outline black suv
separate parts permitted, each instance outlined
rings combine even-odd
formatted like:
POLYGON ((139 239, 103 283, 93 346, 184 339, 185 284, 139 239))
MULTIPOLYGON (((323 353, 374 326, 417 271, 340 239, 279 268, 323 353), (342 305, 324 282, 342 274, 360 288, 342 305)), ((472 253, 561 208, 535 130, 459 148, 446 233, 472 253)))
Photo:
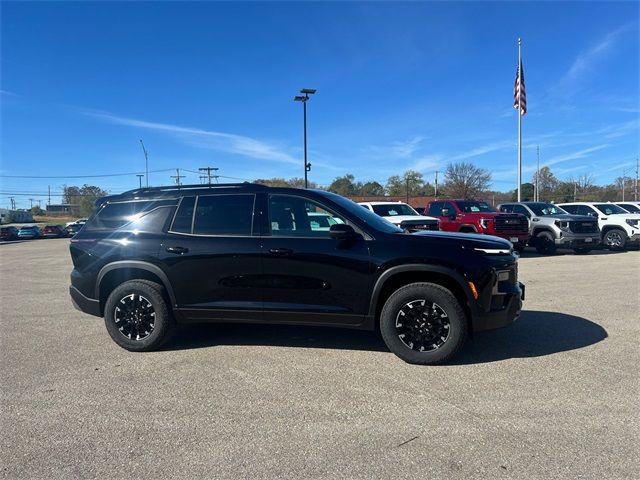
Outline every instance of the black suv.
POLYGON ((106 327, 113 340, 127 350, 140 351, 156 349, 168 339, 177 324, 189 322, 251 322, 332 326, 369 330, 379 328, 388 348, 405 361, 420 364, 435 364, 448 360, 459 350, 470 332, 506 326, 519 316, 525 287, 517 281, 517 260, 510 243, 497 237, 429 231, 411 235, 350 200, 325 191, 267 187, 255 184, 231 184, 227 185, 168 187, 140 189, 98 200, 96 212, 70 242, 73 265, 70 293, 76 307, 84 312, 105 318, 106 327))

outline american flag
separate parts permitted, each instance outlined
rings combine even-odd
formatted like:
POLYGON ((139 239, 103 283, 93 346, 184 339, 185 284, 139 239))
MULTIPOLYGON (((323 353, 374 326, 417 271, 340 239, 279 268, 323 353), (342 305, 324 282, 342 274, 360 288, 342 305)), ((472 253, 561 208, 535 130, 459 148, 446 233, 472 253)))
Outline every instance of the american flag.
POLYGON ((522 64, 521 60, 516 73, 516 77, 514 87, 514 108, 519 109, 520 103, 522 107, 521 114, 523 116, 527 113, 526 96, 525 85, 524 72, 522 64))

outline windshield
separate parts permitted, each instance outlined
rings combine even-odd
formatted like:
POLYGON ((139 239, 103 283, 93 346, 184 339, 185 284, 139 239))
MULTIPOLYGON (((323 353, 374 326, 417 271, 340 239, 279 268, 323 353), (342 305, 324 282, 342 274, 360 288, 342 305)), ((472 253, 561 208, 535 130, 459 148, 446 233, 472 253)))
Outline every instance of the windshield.
POLYGON ((334 202, 339 205, 350 213, 375 229, 387 233, 403 233, 404 231, 387 220, 379 216, 355 202, 339 195, 328 192, 322 192, 324 196, 331 199, 334 202))
POLYGON ((640 213, 640 208, 637 206, 633 204, 621 204, 620 206, 626 210, 631 213, 640 213))
POLYGON ((384 204, 372 205, 373 210, 376 214, 384 217, 401 216, 418 216, 417 212, 408 205, 400 203, 395 204, 384 204))
POLYGON ((603 213, 607 215, 618 214, 627 214, 628 212, 622 208, 614 204, 595 204, 594 206, 603 213))
POLYGON ((459 201, 457 203, 460 209, 461 210, 466 213, 491 212, 497 212, 494 208, 485 202, 477 201, 459 201))
POLYGON ((564 210, 556 205, 553 204, 537 203, 526 204, 534 213, 535 215, 542 216, 565 215, 569 213, 564 210))

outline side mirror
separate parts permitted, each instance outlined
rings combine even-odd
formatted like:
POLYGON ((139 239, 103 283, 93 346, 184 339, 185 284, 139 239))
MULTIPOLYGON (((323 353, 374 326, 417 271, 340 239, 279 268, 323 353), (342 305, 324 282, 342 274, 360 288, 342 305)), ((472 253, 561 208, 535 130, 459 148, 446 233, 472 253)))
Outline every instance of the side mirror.
POLYGON ((335 224, 331 226, 329 231, 330 237, 338 241, 342 241, 355 239, 358 235, 351 225, 345 224, 335 224))

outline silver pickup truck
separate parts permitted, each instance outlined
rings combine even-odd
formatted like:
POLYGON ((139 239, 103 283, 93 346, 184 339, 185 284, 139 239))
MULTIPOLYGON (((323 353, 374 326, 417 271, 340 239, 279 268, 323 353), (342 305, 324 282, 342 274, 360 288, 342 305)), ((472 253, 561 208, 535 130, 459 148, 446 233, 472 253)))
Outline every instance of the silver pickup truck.
POLYGON ((596 218, 579 215, 572 215, 556 205, 544 202, 514 202, 497 205, 498 210, 508 213, 519 213, 528 217, 531 237, 528 244, 534 247, 539 253, 551 255, 559 248, 571 249, 580 254, 587 253, 596 247, 600 242, 600 231, 596 218))

